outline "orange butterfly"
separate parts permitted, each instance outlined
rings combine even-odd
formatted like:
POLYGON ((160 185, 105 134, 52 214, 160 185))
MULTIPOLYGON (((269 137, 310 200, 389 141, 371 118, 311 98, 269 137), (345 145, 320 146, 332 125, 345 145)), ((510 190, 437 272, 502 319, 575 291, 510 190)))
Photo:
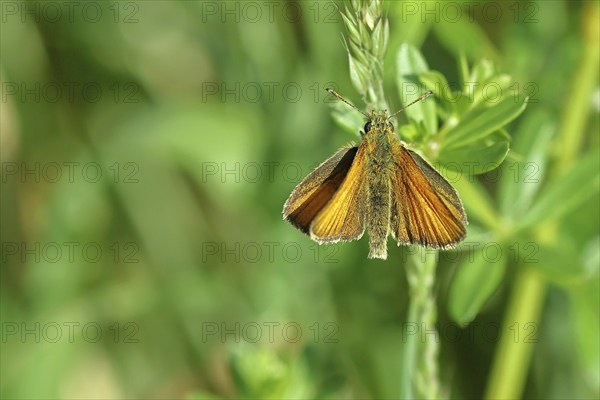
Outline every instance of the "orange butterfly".
MULTIPOLYGON (((361 239, 366 227, 369 232, 369 258, 387 259, 387 238, 390 232, 399 244, 416 244, 433 248, 451 248, 466 236, 467 217, 457 192, 435 169, 415 152, 406 148, 394 133, 390 119, 406 107, 390 116, 387 112, 363 113, 369 119, 361 132, 362 142, 358 147, 344 147, 314 170, 292 191, 283 208, 283 218, 320 244, 361 239)), ((331 89, 326 90, 361 113, 363 112, 331 89)), ((423 99, 433 93, 429 91, 407 106, 423 99)))

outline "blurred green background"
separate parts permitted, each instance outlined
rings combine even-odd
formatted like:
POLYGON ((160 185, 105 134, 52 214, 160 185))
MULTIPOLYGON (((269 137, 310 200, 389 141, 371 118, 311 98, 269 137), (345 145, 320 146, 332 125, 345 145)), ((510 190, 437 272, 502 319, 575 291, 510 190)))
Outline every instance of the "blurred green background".
POLYGON ((600 395, 599 314, 599 175, 598 2, 384 2, 391 29, 385 69, 387 101, 394 110, 402 104, 395 85, 396 59, 402 42, 418 47, 430 68, 441 73, 453 86, 460 86, 460 59, 477 66, 484 59, 512 78, 509 95, 529 96, 528 108, 505 128, 513 148, 500 168, 456 183, 470 220, 468 241, 473 248, 440 253, 435 285, 438 336, 407 319, 411 298, 404 268, 413 250, 391 244, 388 261, 367 260, 368 240, 320 247, 281 219, 282 205, 293 188, 308 172, 344 144, 360 138, 335 125, 325 87, 332 85, 362 108, 349 75, 338 3, 321 1, 228 2, 206 1, 56 2, 2 1, 1 52, 2 261, 1 274, 1 398, 399 398, 406 339, 439 340, 439 353, 427 361, 440 372, 441 397, 476 398, 496 393, 494 386, 513 386, 523 398, 596 398, 600 395), (488 254, 477 262, 488 243, 498 244, 502 255, 488 254))

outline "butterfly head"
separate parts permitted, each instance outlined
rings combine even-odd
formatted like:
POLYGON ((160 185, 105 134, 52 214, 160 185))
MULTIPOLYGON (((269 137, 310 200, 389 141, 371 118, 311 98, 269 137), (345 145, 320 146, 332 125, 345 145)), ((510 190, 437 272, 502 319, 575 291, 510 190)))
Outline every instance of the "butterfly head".
POLYGON ((386 109, 382 111, 372 111, 368 116, 368 120, 364 126, 363 131, 363 135, 374 129, 384 130, 385 129, 394 129, 390 121, 390 116, 386 109))
POLYGON ((337 98, 367 117, 368 122, 364 125, 364 132, 360 132, 363 135, 368 133, 372 130, 376 128, 381 132, 387 129, 394 129, 390 121, 391 119, 411 105, 416 103, 433 94, 433 92, 429 90, 427 91, 416 99, 391 115, 386 110, 380 111, 372 111, 368 114, 362 111, 340 95, 334 90, 330 88, 324 89, 337 98))

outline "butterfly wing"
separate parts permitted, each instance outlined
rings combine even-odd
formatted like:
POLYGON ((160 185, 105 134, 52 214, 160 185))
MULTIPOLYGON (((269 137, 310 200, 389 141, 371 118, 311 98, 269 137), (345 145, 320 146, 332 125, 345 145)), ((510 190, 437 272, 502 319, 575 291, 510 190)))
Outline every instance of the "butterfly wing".
POLYGON ((311 172, 305 179, 296 186, 285 203, 283 210, 283 218, 287 220, 304 233, 310 234, 310 225, 319 212, 327 205, 343 182, 352 166, 353 162, 358 151, 358 147, 346 147, 341 149, 311 172))
POLYGON ((366 213, 367 191, 366 172, 365 168, 366 158, 366 147, 362 144, 357 151, 352 164, 345 178, 331 199, 316 216, 310 227, 310 234, 312 239, 320 243, 332 243, 340 241, 347 241, 359 239, 364 234, 366 213))
POLYGON ((392 232, 399 244, 417 244, 434 248, 449 248, 461 241, 465 237, 467 220, 461 201, 456 191, 435 169, 416 153, 404 147, 399 140, 392 144, 392 151, 396 168, 396 173, 392 179, 392 232))

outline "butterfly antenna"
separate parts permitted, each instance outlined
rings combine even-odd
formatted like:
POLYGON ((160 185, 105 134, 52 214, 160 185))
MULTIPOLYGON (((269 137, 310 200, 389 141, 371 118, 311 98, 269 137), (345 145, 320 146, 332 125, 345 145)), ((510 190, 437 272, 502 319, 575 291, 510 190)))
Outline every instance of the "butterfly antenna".
POLYGON ((434 93, 430 90, 427 91, 415 100, 410 103, 402 108, 391 115, 390 116, 388 119, 390 119, 407 108, 416 103, 420 101, 433 94, 434 93))
POLYGON ((353 108, 368 118, 370 116, 358 108, 339 94, 334 90, 330 88, 326 88, 324 89, 337 98, 353 108))

